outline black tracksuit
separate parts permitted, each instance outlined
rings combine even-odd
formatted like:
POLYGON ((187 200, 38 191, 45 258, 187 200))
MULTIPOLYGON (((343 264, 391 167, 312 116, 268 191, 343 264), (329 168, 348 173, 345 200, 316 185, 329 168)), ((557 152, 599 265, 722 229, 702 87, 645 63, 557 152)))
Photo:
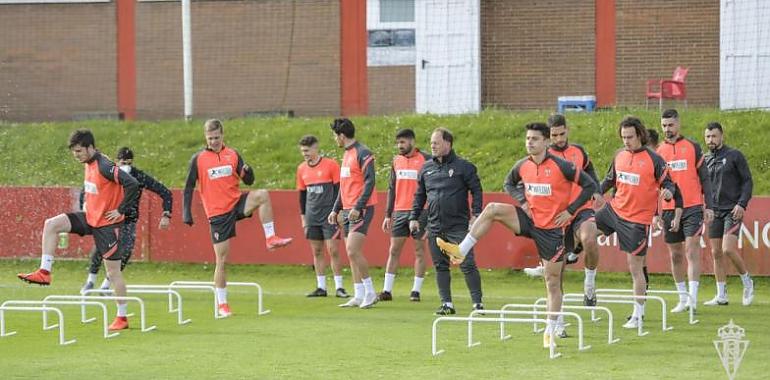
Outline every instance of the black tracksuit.
POLYGON ((737 203, 746 209, 752 194, 753 185, 752 176, 746 159, 740 151, 724 145, 722 147, 711 152, 705 156, 705 165, 708 170, 708 175, 711 182, 713 200, 711 203, 714 210, 719 211, 728 211, 733 209, 737 203))
MULTIPOLYGON (((435 157, 425 162, 418 176, 418 188, 415 194, 410 220, 418 220, 427 200, 428 222, 427 226, 429 246, 436 273, 437 283, 441 299, 444 303, 452 301, 451 290, 450 260, 441 252, 436 243, 436 236, 459 244, 468 232, 470 215, 478 216, 482 210, 482 189, 476 168, 473 164, 458 156, 451 150, 448 154, 440 159, 435 157), (472 205, 469 209, 468 200, 469 192, 472 197, 472 205)), ((460 267, 464 275, 473 303, 482 303, 481 280, 472 249, 460 267)))

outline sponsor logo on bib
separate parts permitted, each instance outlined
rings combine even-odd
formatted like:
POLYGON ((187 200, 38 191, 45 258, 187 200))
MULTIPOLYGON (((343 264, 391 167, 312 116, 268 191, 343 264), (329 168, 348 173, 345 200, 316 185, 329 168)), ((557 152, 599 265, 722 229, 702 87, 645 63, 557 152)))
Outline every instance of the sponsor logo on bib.
POLYGON ((629 185, 638 186, 640 183, 640 175, 633 173, 631 173, 619 171, 617 174, 618 174, 617 181, 621 183, 624 183, 629 185))
POLYGON ((351 177, 351 174, 350 167, 348 167, 342 166, 340 172, 340 177, 343 178, 347 178, 351 177))
POLYGON ((418 178, 418 171, 416 170, 402 169, 396 171, 396 178, 399 180, 405 179, 406 180, 417 180, 418 178))
POLYGON ((216 179, 231 176, 233 172, 232 166, 228 165, 224 165, 226 166, 221 166, 208 169, 208 173, 209 179, 213 180, 216 179))
POLYGON ((550 184, 545 184, 529 183, 525 185, 526 191, 529 195, 534 196, 548 196, 552 195, 551 186, 550 184))
POLYGON ((671 161, 667 163, 671 171, 686 171, 688 166, 687 164, 687 160, 674 160, 676 161, 671 161))
POLYGON ((89 194, 98 194, 98 189, 95 183, 93 183, 89 181, 84 181, 84 191, 89 194))
POLYGON ((308 186, 306 190, 307 190, 308 193, 318 194, 322 194, 324 191, 324 189, 322 185, 310 185, 312 186, 308 186))

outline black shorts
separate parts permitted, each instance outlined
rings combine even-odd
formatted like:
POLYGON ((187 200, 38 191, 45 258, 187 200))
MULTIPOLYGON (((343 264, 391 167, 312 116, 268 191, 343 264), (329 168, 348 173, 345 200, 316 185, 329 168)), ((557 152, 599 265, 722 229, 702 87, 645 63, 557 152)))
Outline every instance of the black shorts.
POLYGON ((700 236, 703 232, 703 227, 704 219, 702 206, 694 206, 683 209, 683 211, 679 230, 676 232, 669 231, 670 225, 674 218, 675 210, 664 210, 662 216, 664 224, 664 239, 666 243, 677 243, 684 242, 687 237, 700 236))
POLYGON ((209 218, 211 237, 211 239, 214 244, 222 242, 236 236, 236 221, 249 217, 244 214, 246 201, 249 192, 243 192, 238 201, 231 211, 221 215, 219 215, 209 218))
POLYGON ((361 213, 359 220, 353 221, 349 221, 348 216, 350 210, 342 210, 343 226, 345 237, 347 237, 350 232, 357 232, 366 235, 369 227, 373 219, 374 215, 374 206, 367 206, 361 213))
POLYGON ((335 239, 339 238, 339 227, 335 224, 331 224, 325 223, 322 225, 306 226, 304 230, 306 239, 319 241, 335 239))
POLYGON ((565 247, 568 252, 573 251, 576 244, 575 239, 575 235, 580 229, 583 223, 590 221, 595 221, 595 214, 594 210, 589 208, 590 209, 584 209, 579 211, 570 224, 566 229, 564 233, 565 247))
POLYGON ((720 239, 727 235, 731 235, 739 236, 742 219, 737 220, 733 218, 731 210, 718 210, 714 212, 714 219, 709 226, 709 238, 714 239, 720 239))
POLYGON ((537 228, 530 217, 520 207, 516 206, 520 229, 518 236, 528 237, 534 240, 541 260, 546 260, 554 262, 559 262, 564 260, 565 253, 564 240, 564 232, 562 228, 546 229, 537 228))
POLYGON ((88 225, 84 212, 66 213, 71 225, 70 232, 81 236, 92 235, 96 246, 97 254, 106 260, 120 260, 127 254, 128 250, 126 246, 131 240, 122 237, 123 233, 121 232, 122 222, 106 226, 94 228, 88 225))
POLYGON ((608 236, 615 232, 618 234, 618 239, 621 251, 638 256, 645 256, 647 251, 648 243, 649 225, 646 225, 627 221, 619 217, 608 202, 603 208, 596 212, 596 221, 597 227, 604 235, 608 236))
POLYGON ((428 212, 424 210, 421 214, 418 220, 420 227, 416 234, 412 234, 409 228, 410 221, 409 218, 411 211, 397 211, 393 213, 391 224, 391 237, 398 238, 411 236, 419 241, 426 237, 426 233, 425 229, 427 224, 427 220, 428 212))

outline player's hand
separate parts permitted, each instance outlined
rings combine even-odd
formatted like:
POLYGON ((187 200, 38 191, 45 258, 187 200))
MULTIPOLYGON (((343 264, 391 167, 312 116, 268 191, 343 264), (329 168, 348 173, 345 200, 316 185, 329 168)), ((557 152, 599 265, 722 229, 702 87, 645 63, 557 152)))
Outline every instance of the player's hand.
POLYGON ((568 210, 564 210, 555 217, 554 222, 557 227, 563 227, 567 225, 569 223, 573 216, 568 210))
POLYGON ((743 218, 745 211, 745 209, 740 205, 736 205, 733 209, 731 213, 732 214, 732 218, 737 221, 743 218))
POLYGON ((604 207, 606 203, 606 200, 601 194, 597 193, 593 195, 593 201, 594 199, 593 208, 594 210, 598 210, 604 207))
POLYGON ((116 209, 114 210, 108 211, 103 215, 106 217, 107 221, 114 222, 118 221, 123 215, 116 209))
POLYGON ((411 220, 409 223, 409 226, 410 232, 414 234, 419 232, 420 228, 420 226, 419 221, 415 220, 411 220))
POLYGON ((355 223, 355 222, 359 221, 359 220, 361 216, 361 212, 358 210, 354 208, 352 209, 351 209, 348 215, 348 221, 355 223))
POLYGON ((333 211, 328 215, 327 220, 327 222, 330 224, 338 224, 337 217, 337 213, 333 211))
POLYGON ((706 208, 704 211, 704 223, 707 224, 711 224, 714 218, 714 211, 711 209, 706 208))
POLYGON ((391 231, 391 218, 389 217, 385 217, 382 224, 382 230, 387 233, 391 231))
POLYGON ((664 226, 663 218, 659 215, 655 215, 653 218, 652 222, 652 226, 653 226, 655 232, 663 230, 664 226))
POLYGON ((676 216, 671 222, 671 224, 669 230, 671 232, 678 232, 680 228, 681 216, 676 216))
POLYGON ((161 217, 159 224, 159 229, 166 229, 169 227, 170 223, 170 218, 167 216, 165 215, 161 217))
POLYGON ((661 193, 661 196, 664 200, 669 201, 673 198, 673 193, 668 189, 663 189, 661 193))

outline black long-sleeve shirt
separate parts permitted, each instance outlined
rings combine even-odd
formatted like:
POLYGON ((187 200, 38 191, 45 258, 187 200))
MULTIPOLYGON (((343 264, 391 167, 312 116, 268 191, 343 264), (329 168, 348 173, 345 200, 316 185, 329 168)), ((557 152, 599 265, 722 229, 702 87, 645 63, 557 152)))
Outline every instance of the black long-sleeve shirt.
POLYGON ((723 145, 721 147, 712 151, 705 156, 705 167, 707 168, 710 181, 712 186, 713 210, 732 210, 736 204, 741 205, 745 210, 752 196, 753 184, 752 176, 746 158, 739 150, 723 145))
POLYGON ((482 211, 483 199, 482 188, 475 165, 460 157, 458 157, 453 150, 441 160, 435 157, 425 163, 418 175, 418 186, 414 199, 410 220, 418 220, 427 201, 428 222, 427 230, 434 233, 461 231, 468 231, 470 213, 477 217, 482 211), (472 203, 470 209, 468 203, 469 192, 472 198, 472 203))

